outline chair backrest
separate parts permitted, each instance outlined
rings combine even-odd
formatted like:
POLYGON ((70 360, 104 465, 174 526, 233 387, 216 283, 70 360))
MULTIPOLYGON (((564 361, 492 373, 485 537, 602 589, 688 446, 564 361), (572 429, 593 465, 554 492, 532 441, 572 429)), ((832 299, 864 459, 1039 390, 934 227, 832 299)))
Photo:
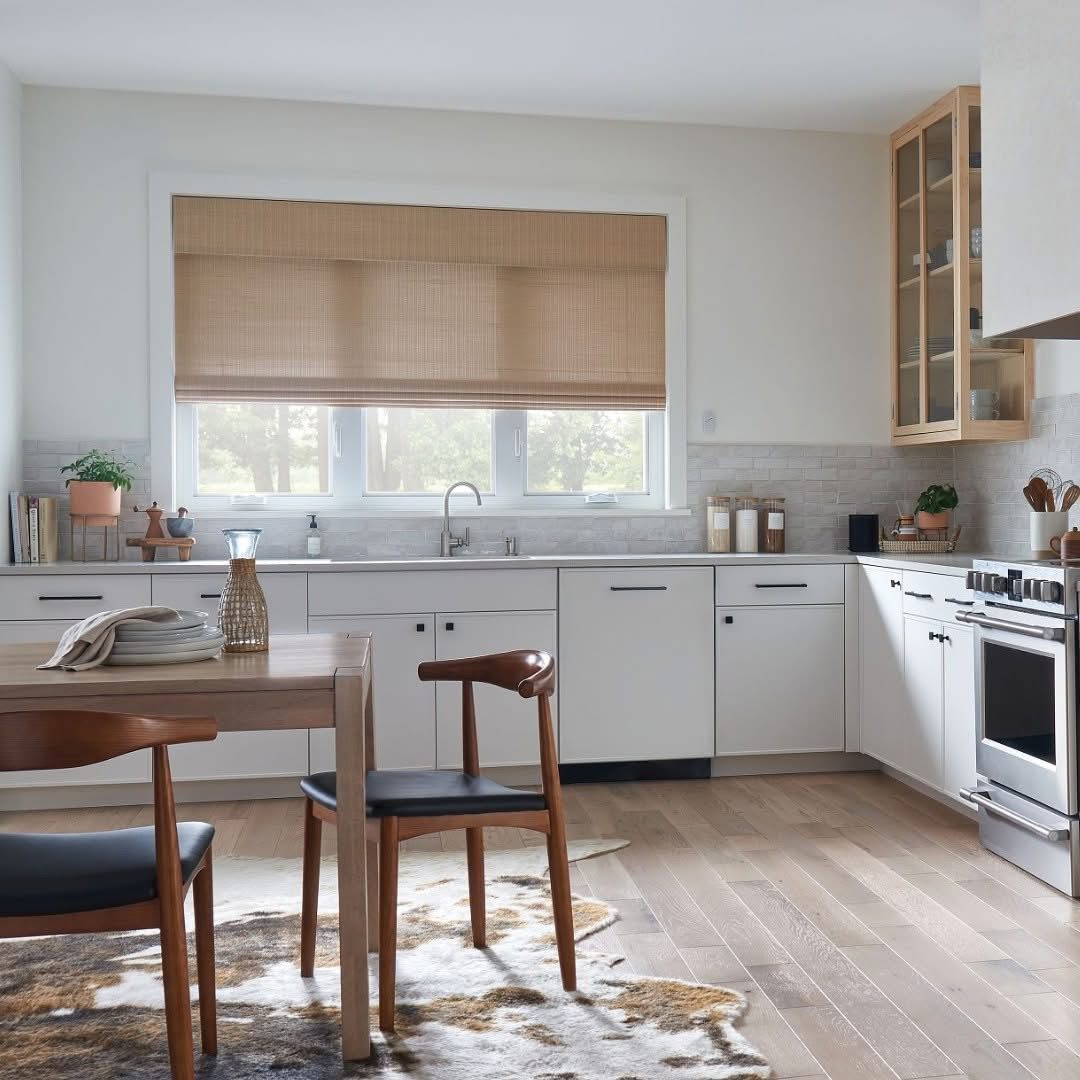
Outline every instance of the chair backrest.
POLYGON ((186 718, 150 717, 83 710, 44 710, 22 712, 0 713, 0 772, 28 770, 73 768, 108 760, 136 750, 192 742, 213 740, 218 732, 216 720, 204 717, 186 718))
POLYGON ((561 799, 556 747, 551 719, 550 699, 555 684, 555 662, 549 653, 537 650, 517 650, 504 653, 450 660, 424 662, 418 666, 418 676, 423 681, 447 681, 460 682, 462 686, 462 736, 464 773, 479 776, 479 758, 476 729, 473 684, 479 682, 516 692, 523 698, 537 699, 542 787, 549 808, 561 799))
POLYGON ((555 677, 555 661, 547 652, 533 650, 517 650, 503 653, 457 659, 423 662, 418 667, 419 678, 423 681, 479 682, 514 691, 525 699, 553 693, 555 677))

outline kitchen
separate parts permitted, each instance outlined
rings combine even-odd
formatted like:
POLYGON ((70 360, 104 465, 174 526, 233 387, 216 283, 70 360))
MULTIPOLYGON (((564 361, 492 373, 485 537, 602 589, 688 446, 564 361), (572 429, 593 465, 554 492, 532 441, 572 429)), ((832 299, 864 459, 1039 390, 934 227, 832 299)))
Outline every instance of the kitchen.
MULTIPOLYGON (((801 67, 783 99, 709 83, 711 110, 605 113, 587 79, 576 85, 581 107, 492 96, 384 100, 370 87, 346 98, 264 82, 181 80, 166 42, 150 33, 140 43, 170 76, 147 85, 128 70, 114 29, 72 69, 20 5, 0 5, 0 137, 0 470, 9 491, 56 500, 58 561, 0 566, 0 646, 39 643, 43 661, 69 624, 103 610, 159 605, 214 614, 229 573, 222 529, 262 529, 255 561, 273 635, 372 634, 377 762, 382 769, 455 769, 462 763, 462 707, 452 687, 416 680, 418 665, 520 648, 550 652, 559 666, 552 714, 572 841, 618 837, 630 847, 571 864, 574 892, 614 904, 619 918, 598 934, 636 973, 736 989, 750 1002, 738 1028, 778 1076, 1067 1076, 1080 1069, 1080 1000, 1071 974, 1080 871, 1075 715, 1077 578, 1030 530, 1050 525, 1021 493, 1037 469, 1080 477, 1076 222, 1061 212, 1077 162, 1069 93, 1077 18, 1052 3, 916 4, 947 46, 932 64, 879 77, 839 67, 843 96, 801 67), (277 398, 269 416, 201 383, 219 295, 237 286, 216 243, 230 222, 184 225, 185 205, 237 204, 415 208, 664 223, 659 260, 645 241, 616 270, 637 276, 641 386, 608 382, 591 407, 643 417, 616 429, 570 416, 534 385, 487 406, 474 387, 437 390, 462 404, 451 425, 411 386, 388 397, 277 398), (874 514, 887 535, 931 485, 955 485, 956 551, 913 555, 849 541, 849 516, 874 514), (96 449, 126 464, 131 484, 112 529, 72 527, 64 467, 96 449), (141 547, 153 501, 192 520, 190 560, 141 547), (560 431, 606 449, 571 483, 560 431), (738 538, 739 499, 775 535, 738 538), (709 504, 731 520, 725 550, 709 504)), ((334 729, 228 730, 170 753, 178 803, 215 820, 218 856, 300 858, 299 779, 335 768, 334 729)), ((152 765, 145 751, 73 770, 0 773, 0 830, 146 825, 152 765)), ((477 690, 480 766, 503 785, 537 785, 536 703, 477 690)), ((790 4, 784 32, 724 4, 735 37, 790 65, 799 35, 823 32, 790 4)), ((507 256, 497 278, 523 309, 539 287, 507 256)), ((870 51, 901 30, 896 9, 858 24, 870 51)), ((374 312, 393 327, 401 309, 374 312)))

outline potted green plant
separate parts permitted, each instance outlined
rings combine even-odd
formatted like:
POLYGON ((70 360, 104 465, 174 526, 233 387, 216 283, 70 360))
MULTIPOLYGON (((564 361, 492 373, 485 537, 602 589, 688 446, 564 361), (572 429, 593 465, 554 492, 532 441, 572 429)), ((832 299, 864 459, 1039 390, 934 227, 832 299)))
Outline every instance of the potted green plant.
POLYGON ((949 511, 958 505, 958 497, 955 487, 949 484, 942 485, 934 484, 926 488, 919 496, 915 506, 915 523, 918 529, 926 532, 947 530, 949 526, 949 511))
POLYGON ((134 466, 130 461, 95 449, 60 469, 61 473, 73 473, 66 481, 70 497, 70 513, 74 516, 84 516, 88 518, 113 518, 120 514, 122 492, 130 490, 133 482, 132 470, 134 466))

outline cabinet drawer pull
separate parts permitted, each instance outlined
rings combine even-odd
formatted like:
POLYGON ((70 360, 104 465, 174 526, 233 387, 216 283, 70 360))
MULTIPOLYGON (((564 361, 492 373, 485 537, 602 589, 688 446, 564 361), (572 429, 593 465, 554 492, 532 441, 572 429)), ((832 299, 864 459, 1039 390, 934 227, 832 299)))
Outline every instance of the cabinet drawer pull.
POLYGON ((756 583, 754 587, 758 589, 803 589, 808 588, 808 583, 756 583))
POLYGON ((667 591, 668 587, 661 585, 653 585, 649 586, 610 586, 610 591, 615 592, 638 591, 667 591))
POLYGON ((915 592, 910 590, 905 590, 904 595, 915 598, 922 599, 932 600, 933 598, 932 594, 915 592))
POLYGON ((421 633, 425 632, 426 624, 422 622, 418 622, 416 625, 416 632, 421 633))
POLYGON ((221 592, 217 593, 200 593, 200 599, 221 599, 221 592))
POLYGON ((961 606, 969 607, 974 606, 974 601, 950 597, 946 597, 945 602, 961 606))
POLYGON ((454 631, 455 627, 454 622, 445 622, 445 629, 448 631, 454 631))
POLYGON ((903 584, 900 580, 890 579, 890 587, 895 588, 899 587, 903 584))
POLYGON ((99 601, 104 599, 103 595, 99 594, 88 594, 86 595, 39 595, 38 600, 43 602, 48 601, 99 601))

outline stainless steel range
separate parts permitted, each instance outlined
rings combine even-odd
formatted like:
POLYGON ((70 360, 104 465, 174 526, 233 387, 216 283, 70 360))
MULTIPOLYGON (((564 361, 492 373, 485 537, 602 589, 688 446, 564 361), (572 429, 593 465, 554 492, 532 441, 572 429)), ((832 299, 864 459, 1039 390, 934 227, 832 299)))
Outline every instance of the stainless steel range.
POLYGON ((977 560, 968 576, 968 587, 974 590, 978 606, 956 614, 957 620, 974 628, 977 735, 977 772, 987 782, 961 794, 978 807, 982 844, 1069 895, 1080 896, 1080 794, 1077 787, 1077 635, 1080 564, 1063 565, 1060 561, 1004 562, 977 560))

